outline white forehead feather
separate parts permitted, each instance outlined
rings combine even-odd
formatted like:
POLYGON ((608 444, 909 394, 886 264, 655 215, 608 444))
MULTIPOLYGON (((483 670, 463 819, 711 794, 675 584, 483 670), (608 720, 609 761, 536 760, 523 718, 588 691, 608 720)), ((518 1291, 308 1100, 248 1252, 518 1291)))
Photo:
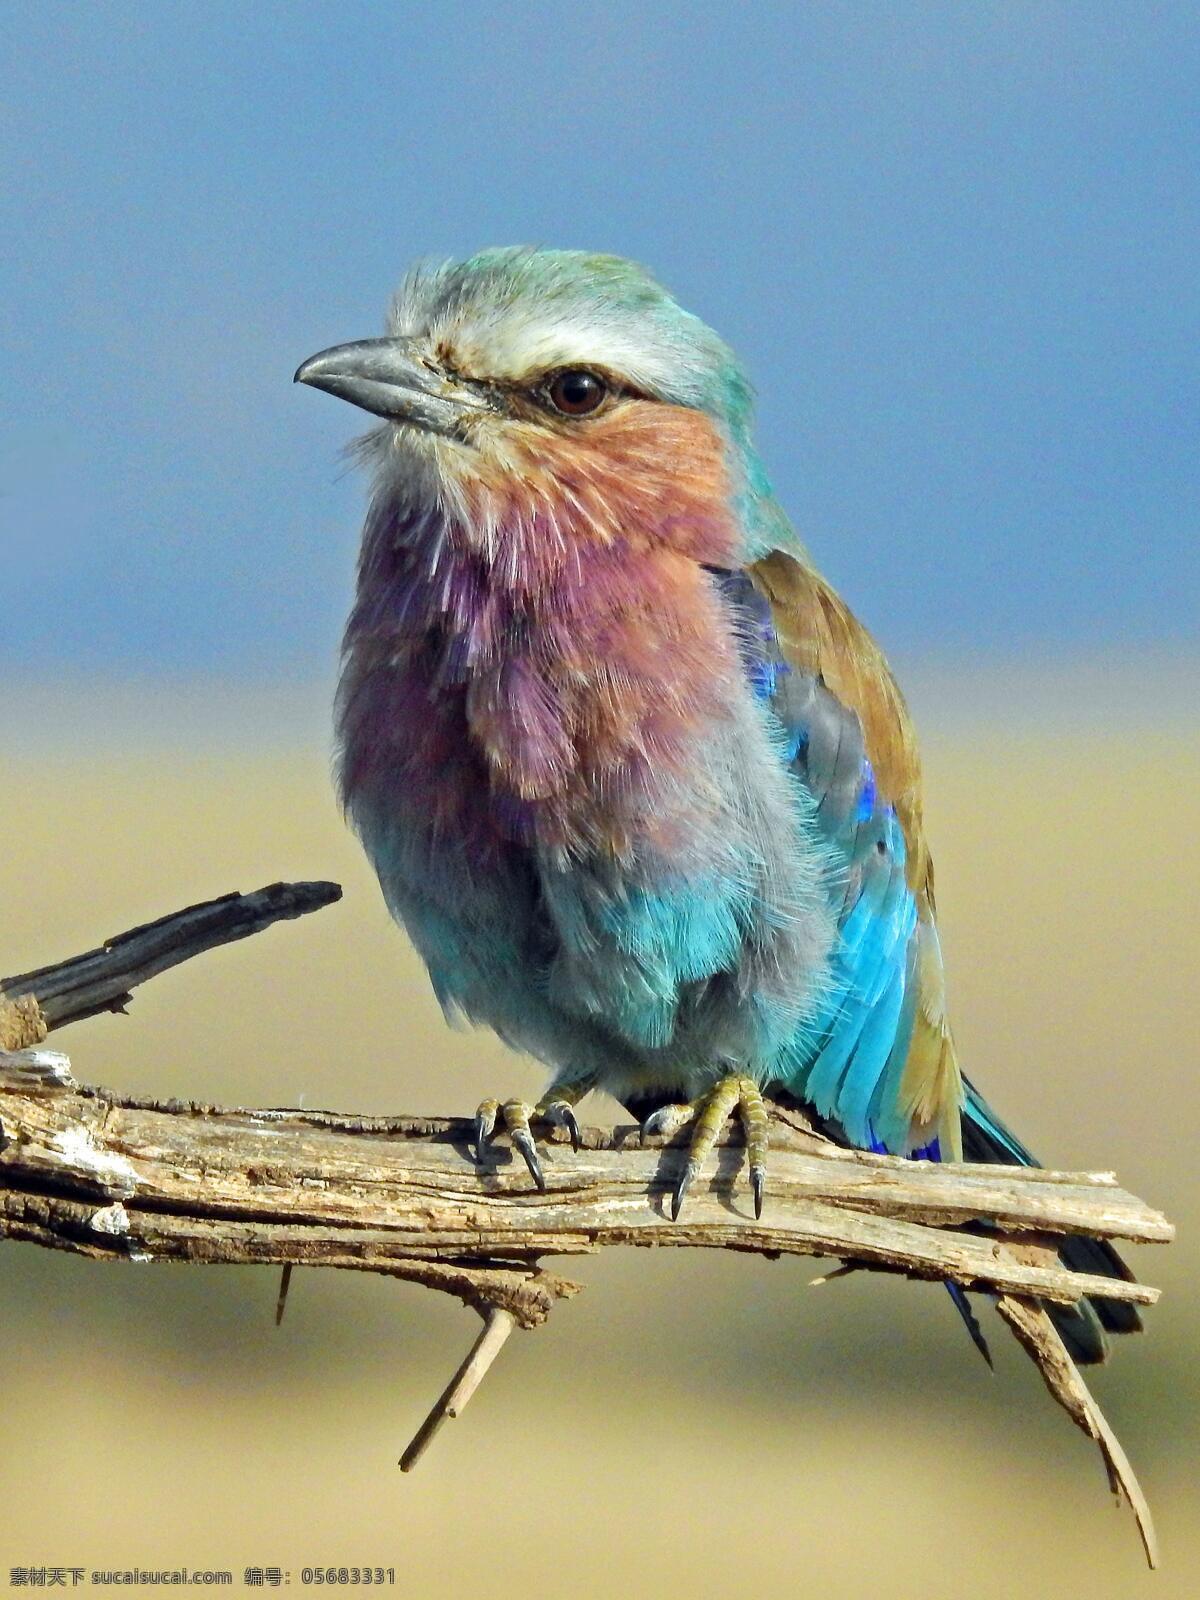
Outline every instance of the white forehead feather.
POLYGON ((626 378, 635 386, 669 401, 709 409, 717 399, 722 380, 737 370, 730 352, 711 330, 684 310, 641 269, 628 262, 573 251, 491 250, 466 262, 418 266, 404 281, 392 306, 388 330, 397 336, 422 338, 449 349, 461 370, 473 377, 519 382, 563 366, 599 367, 626 378))

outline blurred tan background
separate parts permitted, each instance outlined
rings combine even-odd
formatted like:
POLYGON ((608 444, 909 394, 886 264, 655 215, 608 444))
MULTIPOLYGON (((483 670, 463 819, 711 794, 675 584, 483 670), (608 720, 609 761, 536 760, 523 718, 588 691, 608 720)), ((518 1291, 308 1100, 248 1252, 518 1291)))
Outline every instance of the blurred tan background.
MULTIPOLYGON (((1177 1245, 1132 1252, 1139 1275, 1166 1290, 1143 1338, 1125 1342, 1093 1386, 1137 1467, 1158 1519, 1165 1570, 1147 1576, 1130 1515, 1112 1511, 1097 1454, 1056 1409, 990 1309, 980 1306, 999 1369, 989 1378, 939 1287, 862 1276, 812 1291, 809 1264, 612 1252, 570 1266, 589 1286, 539 1333, 514 1339, 463 1418, 448 1426, 413 1476, 401 1476, 395 1459, 476 1330, 458 1303, 417 1289, 351 1274, 297 1273, 283 1329, 273 1328, 274 1271, 99 1266, 17 1245, 0 1250, 5 1468, 0 1510, 0 1585, 14 1564, 228 1567, 306 1565, 393 1565, 401 1595, 669 1596, 723 1594, 937 1597, 1193 1595, 1200 1591, 1197 1474, 1196 929, 1198 744, 1188 717, 1191 665, 1146 662, 1055 671, 929 672, 911 682, 925 741, 932 831, 956 1025, 967 1067, 1042 1158, 1059 1165, 1108 1166, 1180 1225, 1177 1245)), ((282 878, 333 877, 346 886, 341 905, 200 959, 138 991, 129 1016, 97 1018, 56 1035, 80 1077, 140 1092, 378 1112, 467 1113, 484 1093, 536 1090, 540 1074, 484 1033, 450 1032, 336 810, 328 777, 326 689, 132 686, 109 692, 81 682, 58 689, 9 687, 0 717, 9 762, 0 807, 0 972, 11 973, 82 951, 104 936, 197 899, 282 878)))

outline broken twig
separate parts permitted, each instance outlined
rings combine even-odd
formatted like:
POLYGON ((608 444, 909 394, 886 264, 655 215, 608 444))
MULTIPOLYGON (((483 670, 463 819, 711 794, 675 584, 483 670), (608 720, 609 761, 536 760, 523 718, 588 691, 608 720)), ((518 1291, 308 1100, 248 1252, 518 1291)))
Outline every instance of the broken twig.
POLYGON ((484 1325, 467 1356, 407 1447, 399 1462, 401 1470, 407 1472, 413 1468, 445 1420, 457 1418, 470 1399, 516 1325, 512 1314, 500 1307, 493 1307, 485 1314, 484 1325))
MULTIPOLYGON (((0 980, 0 1011, 6 1002, 36 1003, 47 1031, 104 1011, 123 1011, 131 999, 131 989, 156 975, 211 948, 247 937, 278 921, 303 916, 341 899, 341 886, 331 882, 279 882, 249 894, 234 893, 194 905, 105 940, 101 947, 58 964, 0 980)), ((19 1048, 6 1040, 0 1026, 0 1048, 19 1048)))

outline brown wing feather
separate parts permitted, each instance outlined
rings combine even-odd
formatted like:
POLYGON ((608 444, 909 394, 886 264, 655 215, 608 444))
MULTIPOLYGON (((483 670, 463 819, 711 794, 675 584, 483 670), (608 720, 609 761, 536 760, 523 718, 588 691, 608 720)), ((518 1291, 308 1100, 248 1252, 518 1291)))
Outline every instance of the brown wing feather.
POLYGON ((895 807, 907 844, 907 879, 916 899, 919 919, 918 1008, 900 1093, 913 1122, 913 1145, 920 1145, 936 1132, 947 1157, 961 1160, 960 1114, 963 1094, 960 1072, 945 1009, 944 973, 934 919, 933 868, 924 834, 921 769, 914 728, 905 700, 877 643, 826 581, 788 553, 777 550, 748 569, 751 577, 770 602, 781 649, 792 668, 817 675, 842 704, 857 712, 880 794, 895 807))
POLYGON ((841 703, 857 712, 880 793, 896 808, 906 841, 908 885, 916 892, 931 887, 930 863, 923 833, 921 773, 915 735, 907 705, 879 646, 827 582, 790 555, 778 550, 750 567, 750 576, 771 602, 777 634, 785 657, 795 669, 818 675, 841 703))

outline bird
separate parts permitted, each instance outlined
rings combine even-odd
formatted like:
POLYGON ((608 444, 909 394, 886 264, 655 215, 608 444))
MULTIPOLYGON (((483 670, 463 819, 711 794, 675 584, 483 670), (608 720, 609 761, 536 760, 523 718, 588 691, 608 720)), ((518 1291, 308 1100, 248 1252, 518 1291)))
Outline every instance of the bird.
MULTIPOLYGON (((551 1069, 541 1100, 487 1099, 475 1114, 476 1159, 502 1127, 543 1189, 535 1127, 565 1125, 578 1148, 577 1104, 591 1089, 608 1090, 653 1133, 690 1129, 687 1157, 670 1201, 676 1219, 726 1120, 741 1119, 756 1216, 766 1196, 768 1109, 773 1099, 803 1106, 822 1130, 846 1146, 926 1160, 1038 1164, 962 1072, 948 1018, 917 743, 908 708, 880 647, 815 566, 777 499, 754 440, 752 385, 729 345, 636 262, 590 251, 506 246, 412 268, 394 298, 384 335, 331 346, 302 363, 294 379, 352 403, 378 419, 355 448, 372 481, 335 704, 339 795, 392 911, 421 956, 447 1018, 483 1025, 551 1069)), ((1133 1306, 1103 1297, 1049 1309, 1076 1361, 1103 1360, 1109 1333, 1140 1326, 1133 1306)), ((1079 1270, 1125 1279, 1130 1272, 1108 1243, 1068 1237, 1061 1254, 1079 1270)), ((975 1340, 988 1353, 961 1288, 947 1284, 975 1340)))

